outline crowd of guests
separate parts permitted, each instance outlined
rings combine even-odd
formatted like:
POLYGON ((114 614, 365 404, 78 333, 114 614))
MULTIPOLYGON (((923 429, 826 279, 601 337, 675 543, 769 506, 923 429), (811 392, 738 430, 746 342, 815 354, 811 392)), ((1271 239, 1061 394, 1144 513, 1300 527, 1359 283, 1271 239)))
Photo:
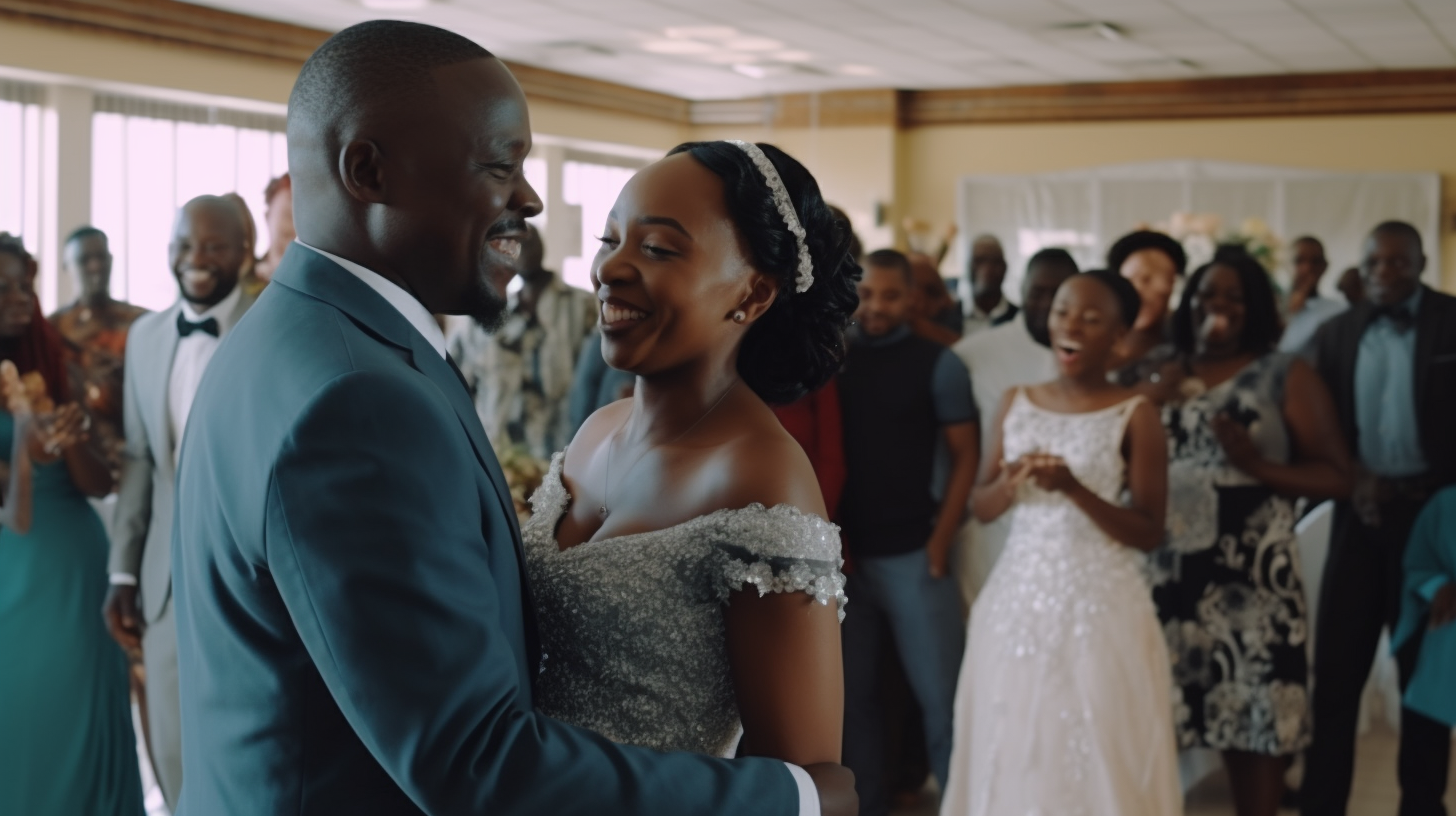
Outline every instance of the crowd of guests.
MULTIPOLYGON (((1456 399, 1456 299, 1419 283, 1426 261, 1421 234, 1405 223, 1384 222, 1370 232, 1359 263, 1339 278, 1340 300, 1319 292, 1330 263, 1316 237, 1293 243, 1293 285, 1285 297, 1251 256, 1230 247, 1190 274, 1182 245, 1160 232, 1135 231, 1111 245, 1106 268, 1135 287, 1141 301, 1108 377, 1159 406, 1169 454, 1166 534, 1146 559, 1147 583, 1167 641, 1177 746, 1222 751, 1240 816, 1266 816, 1296 793, 1307 816, 1343 813, 1350 794, 1360 697, 1383 629, 1391 630, 1406 696, 1399 762, 1403 814, 1444 814, 1456 682, 1456 429, 1441 412, 1456 399), (1338 502, 1319 604, 1308 604, 1294 533, 1299 516, 1321 500, 1338 502), (1286 770, 1298 754, 1307 762, 1302 791, 1286 791, 1286 770)), ((0 742, 0 812, 140 814, 141 799, 127 688, 136 696, 156 778, 169 805, 182 787, 175 623, 171 601, 171 529, 177 460, 193 397, 218 345, 258 297, 294 237, 287 175, 267 187, 268 252, 255 258, 256 227, 237 195, 198 197, 180 209, 169 256, 180 299, 157 314, 111 298, 107 235, 85 226, 65 240, 63 264, 79 296, 47 320, 35 295, 36 264, 18 238, 0 234, 0 448, 8 457, 0 475, 0 630, 13 670, 0 673, 0 732, 11 736, 0 742), (106 524, 87 499, 118 493, 106 524)), ((775 411, 812 461, 830 514, 842 530, 851 607, 842 628, 846 695, 844 763, 856 773, 863 813, 878 816, 931 773, 943 789, 949 781, 967 614, 1008 539, 1005 517, 977 523, 967 511, 977 484, 994 478, 993 435, 1009 393, 1057 376, 1049 326, 1055 294, 1080 269, 1068 251, 1046 248, 1029 259, 1016 306, 1004 293, 1008 262, 999 240, 986 234, 973 240, 960 301, 937 270, 944 253, 862 253, 858 308, 842 372, 824 388, 775 411)), ((541 238, 533 228, 524 240, 503 326, 491 333, 467 318, 451 324, 447 343, 493 445, 544 460, 565 447, 590 413, 633 392, 633 379, 604 365, 596 330, 599 302, 546 268, 541 238)))

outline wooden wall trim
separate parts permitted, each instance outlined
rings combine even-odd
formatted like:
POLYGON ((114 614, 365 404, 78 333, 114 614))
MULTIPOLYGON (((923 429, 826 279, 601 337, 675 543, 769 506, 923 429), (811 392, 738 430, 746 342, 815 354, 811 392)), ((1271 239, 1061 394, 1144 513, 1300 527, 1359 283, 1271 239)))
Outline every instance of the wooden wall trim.
MULTIPOLYGON (((235 57, 257 58, 299 67, 328 36, 330 32, 169 0, 0 0, 0 18, 150 42, 200 49, 235 57)), ((681 124, 689 122, 689 102, 677 97, 506 61, 528 97, 681 124)))
POLYGON ((906 126, 1171 119, 1352 115, 1456 111, 1456 69, 1246 77, 1172 81, 1080 84, 913 92, 906 95, 901 117, 906 126))

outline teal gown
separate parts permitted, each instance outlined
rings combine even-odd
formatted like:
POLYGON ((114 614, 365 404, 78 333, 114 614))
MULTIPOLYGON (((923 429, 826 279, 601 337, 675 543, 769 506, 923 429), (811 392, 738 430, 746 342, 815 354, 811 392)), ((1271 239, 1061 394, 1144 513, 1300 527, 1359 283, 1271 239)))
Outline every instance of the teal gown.
MULTIPOLYGON (((106 631, 101 612, 108 581, 106 570, 108 542, 101 522, 81 492, 73 484, 63 461, 33 469, 33 529, 25 536, 7 528, 0 532, 0 814, 27 816, 143 816, 144 809, 124 654, 106 631)), ((12 416, 0 411, 0 451, 9 452, 14 428, 12 416)))

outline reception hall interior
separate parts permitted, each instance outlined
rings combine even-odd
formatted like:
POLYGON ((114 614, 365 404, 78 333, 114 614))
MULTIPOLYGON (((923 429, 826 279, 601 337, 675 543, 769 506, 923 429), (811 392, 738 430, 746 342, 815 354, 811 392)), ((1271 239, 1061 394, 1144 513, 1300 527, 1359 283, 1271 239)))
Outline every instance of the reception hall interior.
MULTIPOLYGON (((191 541, 181 440, 208 427, 194 396, 231 376, 228 339, 295 293, 299 258, 342 260, 309 236, 303 202, 320 188, 298 161, 299 110, 288 107, 305 62, 337 33, 376 19, 422 23, 459 34, 501 60, 525 96, 531 142, 512 169, 534 192, 495 321, 409 304, 434 323, 413 326, 454 366, 510 490, 528 553, 551 495, 597 484, 552 457, 612 416, 599 523, 611 529, 611 487, 724 418, 717 406, 760 397, 731 383, 671 436, 611 462, 628 415, 650 401, 652 372, 619 370, 634 306, 603 304, 627 241, 611 237, 677 145, 721 176, 705 155, 731 149, 781 242, 813 266, 813 288, 774 283, 774 310, 840 286, 858 294, 833 331, 834 371, 769 406, 801 448, 843 547, 819 578, 847 598, 833 653, 842 656, 842 764, 853 771, 864 816, 1046 813, 1031 790, 1087 788, 1086 813, 1112 814, 1098 797, 1168 771, 1175 797, 1189 816, 1441 814, 1456 806, 1456 419, 1456 61, 1455 0, 0 0, 0 563, 0 813, 10 816, 189 814, 193 705, 203 642, 177 605, 191 541), (995 721, 1020 661, 1094 652, 1103 602, 1066 600, 1108 578, 1067 550, 1041 550, 1022 527, 1045 497, 1152 519, 1156 539, 1140 545, 1098 520, 1097 543, 1138 583, 1130 613, 1147 619, 1156 694, 1122 693, 1130 708, 1109 709, 1049 681, 1035 722, 995 721), (1124 481, 1099 499, 1063 439, 1010 455, 1027 416, 1047 421, 1094 341, 1073 338, 1072 294, 1102 291, 1117 340, 1095 381, 1132 401, 1108 448, 1124 481), (1144 507, 1133 443, 1140 407, 1159 422, 1156 507, 1144 507), (1058 569, 1065 591, 1033 584, 1058 569)), ((1074 669, 1046 669, 1082 694, 1137 673, 1109 654, 1078 654, 1074 669)), ((761 748, 743 690, 740 753, 808 764, 761 748)), ((725 188, 739 252, 758 253, 728 184, 725 188)), ((772 571, 743 581, 825 597, 772 571)), ((760 314, 730 310, 724 333, 760 314)), ((391 299, 353 260, 340 265, 391 299)), ((346 701, 337 728, 360 728, 346 701)))

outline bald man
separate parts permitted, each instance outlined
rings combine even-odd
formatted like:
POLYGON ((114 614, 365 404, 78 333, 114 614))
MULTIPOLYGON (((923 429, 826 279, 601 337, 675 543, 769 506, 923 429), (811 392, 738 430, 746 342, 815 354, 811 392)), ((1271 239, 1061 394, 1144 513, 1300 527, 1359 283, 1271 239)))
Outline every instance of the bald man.
POLYGON ((303 66, 289 102, 288 141, 298 245, 288 250, 258 305, 220 348, 214 364, 228 376, 209 376, 199 392, 180 472, 174 569, 187 781, 178 816, 372 814, 450 816, 738 814, 849 814, 857 807, 849 773, 835 764, 798 768, 764 758, 730 760, 632 747, 544 717, 533 706, 533 681, 544 666, 524 571, 522 542, 507 484, 433 314, 467 315, 484 325, 499 325, 529 217, 542 209, 522 170, 532 142, 524 94, 506 67, 470 40, 428 25, 375 20, 332 36, 303 66))
POLYGON ((172 528, 177 458, 199 383, 221 341, 254 302, 237 285, 251 249, 239 211, 231 202, 219 196, 201 196, 186 203, 178 215, 170 248, 171 269, 179 285, 179 301, 169 309, 140 317, 132 326, 126 351, 123 416, 126 442, 110 559, 111 587, 103 609, 111 635, 128 651, 141 650, 146 671, 147 713, 151 752, 158 782, 169 807, 175 807, 183 782, 175 619, 172 601, 172 528))

